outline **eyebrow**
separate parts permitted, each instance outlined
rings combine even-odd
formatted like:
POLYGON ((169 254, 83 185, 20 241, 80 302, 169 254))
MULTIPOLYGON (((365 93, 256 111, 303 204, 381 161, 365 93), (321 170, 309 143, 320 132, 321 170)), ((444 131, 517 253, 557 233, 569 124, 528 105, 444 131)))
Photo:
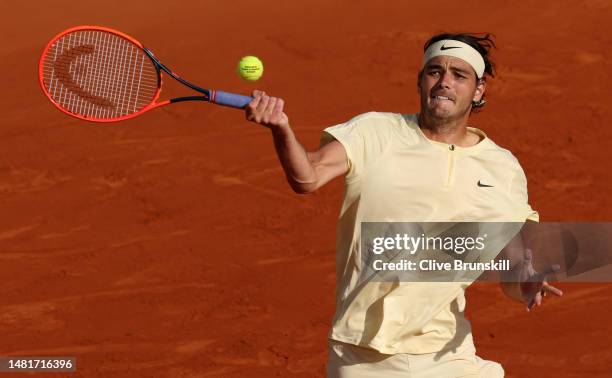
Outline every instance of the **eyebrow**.
MULTIPOLYGON (((452 71, 464 74, 469 75, 470 71, 459 68, 452 66, 451 66, 449 70, 452 71)), ((429 65, 425 68, 426 70, 435 69, 442 69, 443 71, 444 67, 442 65, 438 64, 433 64, 429 65)))

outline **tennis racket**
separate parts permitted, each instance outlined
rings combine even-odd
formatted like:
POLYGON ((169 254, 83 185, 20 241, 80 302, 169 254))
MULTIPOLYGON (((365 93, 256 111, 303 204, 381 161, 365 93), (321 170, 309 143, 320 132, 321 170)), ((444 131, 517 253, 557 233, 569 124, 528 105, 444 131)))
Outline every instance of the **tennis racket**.
POLYGON ((46 46, 39 61, 39 83, 44 93, 59 110, 71 116, 88 121, 101 122, 113 122, 133 118, 150 110, 173 103, 187 101, 205 101, 221 105, 240 109, 245 107, 252 99, 251 97, 214 90, 201 88, 181 78, 160 62, 149 49, 130 36, 108 28, 96 26, 77 26, 64 31, 53 38, 46 46), (162 72, 200 94, 196 96, 179 97, 157 102, 161 93, 162 81, 162 72))

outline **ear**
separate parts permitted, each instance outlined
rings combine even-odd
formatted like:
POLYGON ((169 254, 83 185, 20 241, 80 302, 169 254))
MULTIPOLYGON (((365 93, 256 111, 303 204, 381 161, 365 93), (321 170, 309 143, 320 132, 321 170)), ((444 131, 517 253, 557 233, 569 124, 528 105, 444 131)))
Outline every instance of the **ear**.
POLYGON ((479 102, 482 98, 485 92, 486 88, 486 81, 484 77, 483 78, 478 80, 477 83, 476 88, 473 99, 474 102, 479 102))

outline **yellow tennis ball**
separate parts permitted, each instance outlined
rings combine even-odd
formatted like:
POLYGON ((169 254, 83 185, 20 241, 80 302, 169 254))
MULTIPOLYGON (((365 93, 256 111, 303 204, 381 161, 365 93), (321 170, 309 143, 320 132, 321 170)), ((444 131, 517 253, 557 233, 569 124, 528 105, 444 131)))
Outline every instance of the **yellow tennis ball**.
POLYGON ((258 80, 263 74, 264 69, 263 64, 261 60, 255 56, 245 56, 240 59, 237 68, 238 73, 244 80, 254 81, 258 80))

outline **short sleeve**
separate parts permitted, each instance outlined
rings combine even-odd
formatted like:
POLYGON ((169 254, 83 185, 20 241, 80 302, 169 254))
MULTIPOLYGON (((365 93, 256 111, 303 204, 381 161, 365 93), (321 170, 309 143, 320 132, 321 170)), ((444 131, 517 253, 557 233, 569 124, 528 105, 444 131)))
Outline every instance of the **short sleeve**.
POLYGON ((523 170, 520 166, 518 166, 511 184, 510 193, 512 198, 515 202, 519 212, 518 216, 523 220, 539 221, 539 216, 538 212, 532 209, 528 202, 527 179, 523 170))
POLYGON ((334 139, 341 143, 345 150, 348 160, 349 170, 347 174, 347 179, 361 176, 367 171, 368 167, 376 161, 384 152, 393 140, 393 131, 395 119, 384 113, 370 112, 358 116, 345 123, 340 124, 326 128, 323 133, 320 144, 322 146, 330 142, 334 139))

